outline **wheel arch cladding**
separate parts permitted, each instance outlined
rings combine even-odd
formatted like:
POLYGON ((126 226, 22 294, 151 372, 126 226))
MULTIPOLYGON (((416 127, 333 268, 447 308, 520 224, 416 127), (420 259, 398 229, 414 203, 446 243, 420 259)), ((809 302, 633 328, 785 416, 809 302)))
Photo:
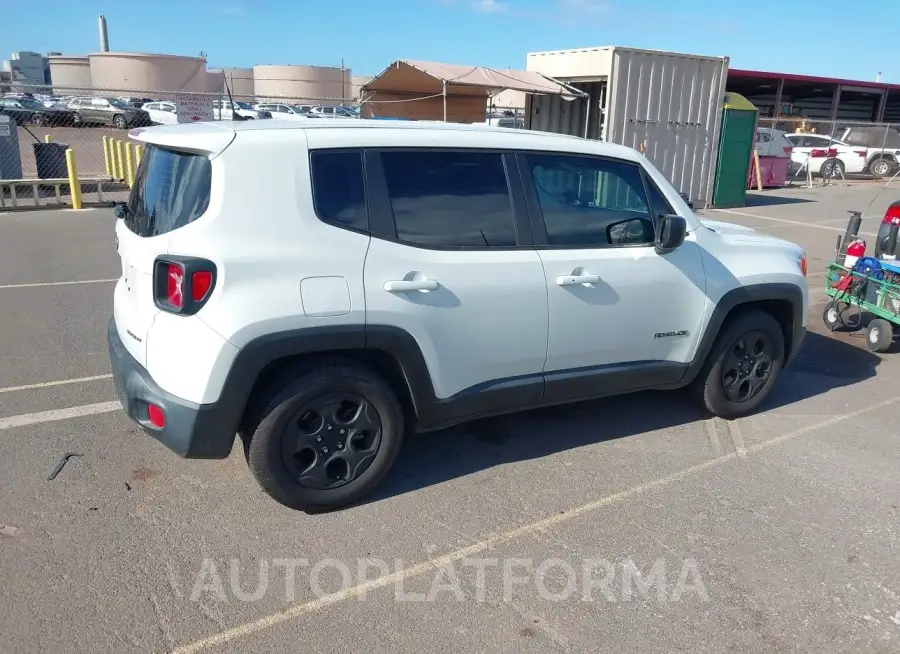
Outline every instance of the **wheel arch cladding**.
POLYGON ((235 432, 249 428, 247 421, 254 415, 260 400, 272 386, 297 367, 325 357, 350 359, 368 367, 385 379, 402 403, 405 417, 414 421, 433 401, 428 392, 431 388, 430 380, 421 351, 412 335, 398 328, 376 326, 353 325, 300 329, 264 335, 255 339, 242 348, 226 380, 220 401, 226 401, 233 407, 232 424, 236 425, 235 432))
POLYGON ((754 310, 760 310, 773 316, 781 327, 785 349, 783 362, 785 366, 793 360, 801 344, 802 332, 799 327, 802 323, 803 301, 803 292, 798 286, 786 283, 766 283, 739 287, 731 290, 724 294, 713 311, 693 361, 682 380, 685 384, 693 381, 704 364, 717 338, 727 324, 743 313, 754 310))

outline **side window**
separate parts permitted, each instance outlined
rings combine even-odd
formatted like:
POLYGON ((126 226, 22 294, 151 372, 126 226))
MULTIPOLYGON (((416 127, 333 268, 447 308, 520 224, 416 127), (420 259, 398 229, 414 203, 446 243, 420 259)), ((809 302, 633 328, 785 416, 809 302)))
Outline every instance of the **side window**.
POLYGON ((502 155, 496 152, 429 150, 425 151, 384 151, 381 155, 398 238, 408 243, 436 247, 495 247, 516 245, 515 223, 502 155))
POLYGON ((647 187, 649 198, 649 204, 655 218, 665 215, 670 215, 675 213, 670 204, 651 180, 647 179, 647 187))
POLYGON ((560 155, 530 154, 524 156, 535 187, 550 245, 583 248, 630 244, 645 244, 654 242, 654 226, 639 166, 629 162, 606 159, 560 155))
POLYGON ((313 150, 310 156, 313 197, 315 212, 321 221, 334 225, 364 231, 368 230, 365 187, 363 172, 362 154, 361 150, 313 150))

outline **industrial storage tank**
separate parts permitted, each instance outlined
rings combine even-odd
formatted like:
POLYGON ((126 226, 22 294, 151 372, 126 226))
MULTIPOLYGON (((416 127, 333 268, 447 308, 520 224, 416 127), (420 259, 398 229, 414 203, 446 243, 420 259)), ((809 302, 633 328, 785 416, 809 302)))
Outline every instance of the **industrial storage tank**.
POLYGON ((208 93, 208 85, 205 58, 158 54, 116 52, 101 52, 89 54, 91 75, 94 88, 115 91, 115 95, 134 94, 147 94, 157 99, 172 99, 176 93, 194 92, 208 93))
POLYGON ((90 61, 87 56, 50 56, 48 59, 52 85, 54 89, 54 93, 60 95, 79 94, 92 87, 92 81, 90 61))
POLYGON ((233 99, 250 100, 255 99, 254 80, 254 72, 252 68, 213 68, 207 70, 207 76, 209 84, 208 90, 212 93, 221 94, 226 93, 225 86, 226 80, 233 99))
POLYGON ((362 87, 372 80, 372 76, 359 76, 355 75, 351 77, 351 100, 358 101, 362 87))
POLYGON ((337 67, 258 65, 253 68, 255 94, 259 99, 273 101, 288 100, 296 104, 312 104, 339 105, 352 100, 352 77, 350 69, 337 67))

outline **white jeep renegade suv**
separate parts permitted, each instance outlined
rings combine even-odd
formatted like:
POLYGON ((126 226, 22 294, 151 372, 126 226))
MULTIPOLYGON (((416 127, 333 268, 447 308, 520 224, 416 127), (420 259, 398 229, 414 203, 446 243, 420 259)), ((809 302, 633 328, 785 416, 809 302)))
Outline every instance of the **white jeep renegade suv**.
POLYGON ((146 145, 130 200, 117 206, 116 242, 122 263, 109 330, 110 355, 118 392, 129 417, 183 458, 227 458, 239 433, 250 467, 263 489, 286 506, 318 512, 353 502, 375 487, 393 465, 405 433, 438 429, 475 418, 641 390, 689 387, 709 412, 728 419, 755 411, 800 346, 807 323, 806 260, 799 246, 740 227, 698 220, 680 195, 643 156, 629 148, 591 140, 520 130, 448 124, 321 120, 307 123, 267 121, 200 123, 132 130, 131 136, 146 145))

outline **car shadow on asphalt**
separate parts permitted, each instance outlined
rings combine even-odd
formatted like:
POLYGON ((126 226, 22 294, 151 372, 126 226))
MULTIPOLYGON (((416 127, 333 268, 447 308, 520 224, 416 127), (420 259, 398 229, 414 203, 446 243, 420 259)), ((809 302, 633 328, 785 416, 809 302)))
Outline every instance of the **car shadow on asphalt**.
POLYGON ((815 202, 813 200, 804 198, 781 195, 775 195, 783 190, 781 189, 773 189, 769 191, 747 193, 744 207, 748 208, 753 207, 759 207, 794 204, 815 202))
MULTIPOLYGON (((414 435, 407 439, 392 472, 376 490, 361 501, 361 505, 398 496, 507 463, 540 458, 580 447, 705 420, 710 416, 697 407, 684 391, 653 391, 541 409, 477 421, 437 432, 414 435)), ((880 358, 866 349, 831 336, 809 332, 800 353, 778 382, 761 410, 769 410, 798 402, 874 377, 880 358)))

